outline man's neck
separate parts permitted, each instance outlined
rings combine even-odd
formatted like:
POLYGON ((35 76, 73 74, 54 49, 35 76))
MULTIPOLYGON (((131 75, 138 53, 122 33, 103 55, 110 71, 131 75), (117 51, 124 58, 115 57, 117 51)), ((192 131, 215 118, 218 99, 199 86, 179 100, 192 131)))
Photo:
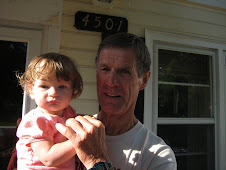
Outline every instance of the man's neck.
POLYGON ((134 114, 117 115, 113 115, 111 114, 105 113, 101 111, 98 115, 98 119, 102 121, 102 122, 105 126, 106 135, 113 136, 121 135, 122 134, 128 131, 134 127, 137 123, 138 121, 134 114))

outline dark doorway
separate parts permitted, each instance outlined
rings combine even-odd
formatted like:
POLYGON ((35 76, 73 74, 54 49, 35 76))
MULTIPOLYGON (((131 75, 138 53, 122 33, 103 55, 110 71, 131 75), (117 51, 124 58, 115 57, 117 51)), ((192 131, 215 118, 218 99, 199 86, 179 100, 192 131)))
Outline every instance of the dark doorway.
POLYGON ((0 85, 2 92, 0 96, 0 107, 1 111, 0 128, 0 166, 2 169, 6 169, 11 155, 11 153, 15 146, 16 140, 16 134, 15 136, 16 131, 17 119, 22 116, 23 92, 22 88, 18 84, 17 79, 15 75, 17 71, 20 72, 24 72, 25 68, 26 59, 27 51, 27 43, 22 42, 4 41, 0 40, 0 48, 1 64, 0 71, 2 75, 2 79, 0 85))

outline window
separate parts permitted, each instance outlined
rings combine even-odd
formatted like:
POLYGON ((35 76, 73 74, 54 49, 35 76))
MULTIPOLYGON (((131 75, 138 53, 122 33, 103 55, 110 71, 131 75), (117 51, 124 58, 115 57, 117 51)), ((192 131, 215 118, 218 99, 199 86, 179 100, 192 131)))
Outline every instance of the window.
POLYGON ((16 142, 15 129, 10 127, 16 126, 18 118, 21 118, 22 114, 23 95, 23 91, 19 86, 15 75, 16 71, 24 72, 25 68, 27 48, 27 43, 22 42, 2 41, 0 39, 0 52, 2 56, 1 69, 2 76, 1 89, 3 90, 2 94, 0 98, 0 108, 2 113, 0 123, 1 128, 0 129, 0 137, 1 143, 0 147, 1 153, 0 166, 6 169, 9 157, 10 157, 11 153, 16 142))
POLYGON ((225 123, 226 117, 225 103, 226 103, 225 87, 226 78, 225 55, 226 47, 225 43, 204 37, 199 37, 196 35, 181 33, 180 34, 153 30, 146 30, 145 34, 146 44, 150 52, 152 61, 151 70, 151 76, 147 86, 144 92, 144 125, 150 129, 155 133, 164 139, 167 144, 172 148, 175 153, 178 165, 178 170, 197 170, 195 169, 220 170, 225 168, 226 144, 225 136, 226 132, 226 127, 225 123))
POLYGON ((24 113, 35 107, 35 103, 31 99, 25 95, 19 85, 15 75, 16 71, 20 72, 24 72, 27 64, 32 57, 40 54, 41 44, 41 40, 42 36, 41 31, 35 31, 29 30, 0 27, 0 45, 1 61, 2 59, 1 66, 2 80, 1 84, 2 94, 0 98, 0 106, 2 113, 0 121, 0 165, 1 169, 6 169, 12 152, 15 147, 16 139, 16 131, 17 119, 22 117, 23 113, 24 113))
POLYGON ((159 68, 158 71, 158 117, 162 117, 195 118, 213 118, 212 105, 212 79, 211 75, 212 71, 211 66, 212 63, 211 56, 192 53, 162 49, 158 49, 159 68))
POLYGON ((23 92, 21 88, 18 83, 16 76, 16 72, 17 72, 21 73, 25 71, 26 59, 27 47, 27 43, 22 42, 4 41, 0 40, 0 52, 3 58, 4 62, 1 62, 1 73, 4 73, 2 79, 2 81, 1 86, 4 91, 1 96, 0 101, 0 108, 3 114, 1 117, 0 124, 2 126, 15 126, 18 118, 21 118, 22 114, 23 96, 23 92))
POLYGON ((158 136, 162 137, 167 144, 173 149, 178 163, 178 170, 198 170, 203 169, 210 170, 214 170, 215 164, 215 156, 214 142, 215 136, 214 134, 215 124, 207 122, 203 124, 194 124, 194 120, 188 119, 186 124, 179 123, 181 118, 193 118, 197 121, 202 121, 202 118, 214 118, 213 106, 212 79, 212 56, 210 55, 181 51, 183 49, 173 50, 168 49, 170 48, 158 46, 156 50, 158 50, 158 118, 159 122, 157 125, 157 132, 158 136), (170 122, 167 118, 174 118, 174 120, 170 122), (164 123, 160 121, 164 119, 164 123))

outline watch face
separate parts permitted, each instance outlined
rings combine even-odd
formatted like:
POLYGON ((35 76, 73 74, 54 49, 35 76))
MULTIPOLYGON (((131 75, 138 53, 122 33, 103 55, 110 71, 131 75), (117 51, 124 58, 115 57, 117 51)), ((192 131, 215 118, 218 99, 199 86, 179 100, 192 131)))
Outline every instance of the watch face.
POLYGON ((94 170, 112 170, 113 166, 112 166, 111 162, 97 162, 99 163, 95 163, 93 168, 90 169, 94 170))
POLYGON ((103 164, 101 164, 97 166, 96 170, 106 170, 106 169, 103 164))
POLYGON ((104 162, 97 162, 99 163, 95 163, 94 168, 93 166, 92 170, 106 170, 104 162))

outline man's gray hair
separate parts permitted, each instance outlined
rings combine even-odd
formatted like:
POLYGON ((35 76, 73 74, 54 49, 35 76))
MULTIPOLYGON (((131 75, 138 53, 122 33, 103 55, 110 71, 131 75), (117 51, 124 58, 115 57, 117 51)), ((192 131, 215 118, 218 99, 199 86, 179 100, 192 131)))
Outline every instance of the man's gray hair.
POLYGON ((113 48, 130 49, 135 51, 137 58, 137 72, 139 77, 140 77, 146 72, 150 70, 151 60, 149 52, 145 44, 142 39, 135 35, 128 33, 119 33, 109 36, 103 40, 99 46, 97 53, 97 55, 95 61, 97 66, 98 66, 99 60, 99 56, 102 49, 107 48, 113 48))

